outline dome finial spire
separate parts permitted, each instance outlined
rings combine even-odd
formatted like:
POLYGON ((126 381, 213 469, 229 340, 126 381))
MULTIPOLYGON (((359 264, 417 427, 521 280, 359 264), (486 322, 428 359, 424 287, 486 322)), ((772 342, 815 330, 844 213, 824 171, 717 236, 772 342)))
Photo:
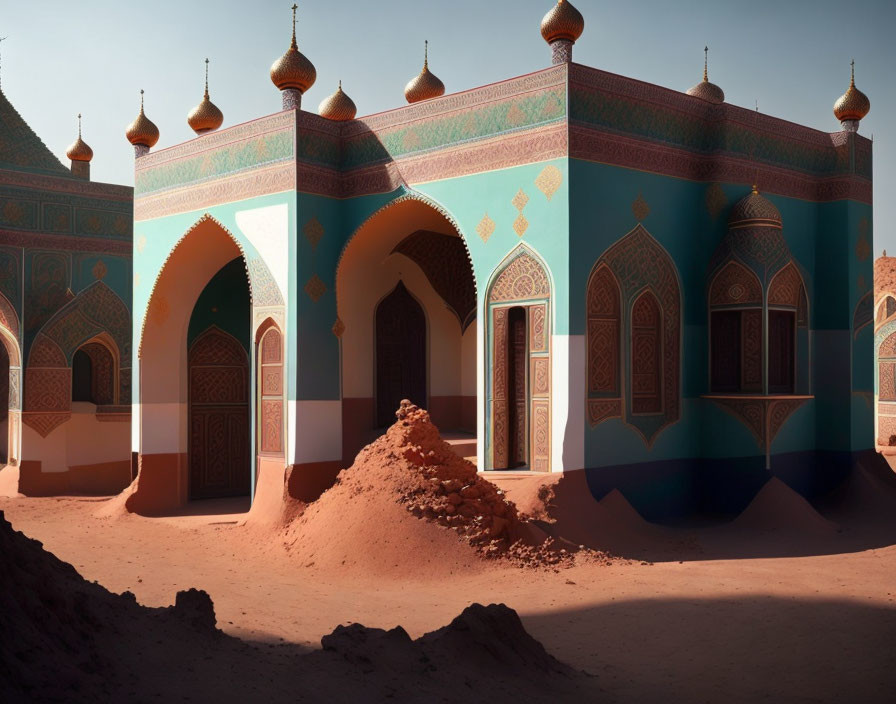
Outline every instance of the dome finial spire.
POLYGON ((204 96, 207 100, 209 98, 208 81, 209 60, 207 57, 205 60, 205 87, 204 96))
POLYGON ((428 69, 428 40, 425 40, 424 67, 424 69, 428 69))
POLYGON ((298 6, 295 2, 292 6, 292 35, 291 46, 297 49, 296 30, 296 14, 298 6))
POLYGON ((441 80, 429 70, 428 61, 428 40, 424 41, 424 62, 423 67, 419 74, 406 85, 405 90, 405 96, 409 104, 441 96, 445 93, 445 87, 441 80))
POLYGON ((855 62, 853 58, 851 61, 851 79, 850 86, 854 88, 855 88, 855 78, 854 74, 855 74, 854 70, 855 62))
POLYGON ((708 82, 708 46, 705 46, 704 51, 705 55, 704 68, 704 73, 703 78, 704 82, 708 82))
POLYGON ((188 114, 187 120, 189 125, 197 134, 201 134, 218 129, 223 122, 223 115, 219 108, 212 103, 210 99, 208 87, 208 81, 209 59, 205 58, 205 86, 203 98, 199 105, 188 114))
POLYGON ((708 78, 708 45, 704 45, 704 69, 702 81, 686 91, 688 95, 700 98, 708 102, 717 104, 725 102, 724 91, 718 86, 710 82, 708 78))
POLYGON ((78 134, 79 140, 82 136, 82 115, 80 112, 77 117, 78 117, 78 134))

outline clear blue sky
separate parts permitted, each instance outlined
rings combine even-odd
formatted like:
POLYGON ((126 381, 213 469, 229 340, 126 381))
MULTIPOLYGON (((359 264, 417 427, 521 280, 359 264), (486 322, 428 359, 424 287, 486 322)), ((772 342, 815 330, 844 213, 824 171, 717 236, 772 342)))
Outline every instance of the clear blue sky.
MULTIPOLYGON (((210 95, 225 115, 225 127, 280 110, 280 96, 268 78, 269 65, 288 48, 292 0, 161 0, 134 2, 123 0, 0 0, 0 36, 10 36, 1 46, 3 91, 44 141, 67 164, 63 152, 76 135, 76 114, 84 113, 84 138, 96 151, 91 171, 94 180, 133 184, 133 155, 122 133, 138 111, 140 87, 146 89, 146 112, 161 130, 160 147, 175 144, 193 136, 184 119, 201 98, 205 56, 211 58, 210 95)), ((896 253, 896 1, 890 0, 648 0, 633 1, 576 0, 587 27, 573 54, 578 62, 683 91, 701 79, 704 44, 710 46, 710 79, 724 88, 728 102, 752 108, 758 98, 760 111, 826 131, 838 130, 831 105, 848 87, 850 58, 856 60, 858 86, 871 97, 872 109, 859 131, 874 138, 875 255, 885 247, 896 253)), ((304 107, 314 111, 341 79, 363 115, 403 105, 403 85, 421 69, 423 40, 430 39, 430 65, 451 93, 548 67, 551 53, 539 34, 539 23, 553 0, 299 0, 299 47, 316 65, 319 80, 305 97, 304 107)))

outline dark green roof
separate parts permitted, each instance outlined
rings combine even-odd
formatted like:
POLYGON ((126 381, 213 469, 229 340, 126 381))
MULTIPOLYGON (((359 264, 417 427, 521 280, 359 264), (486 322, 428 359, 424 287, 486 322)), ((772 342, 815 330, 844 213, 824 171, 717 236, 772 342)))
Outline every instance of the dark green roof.
POLYGON ((63 165, 28 125, 0 89, 0 169, 8 169, 72 177, 72 172, 63 165))

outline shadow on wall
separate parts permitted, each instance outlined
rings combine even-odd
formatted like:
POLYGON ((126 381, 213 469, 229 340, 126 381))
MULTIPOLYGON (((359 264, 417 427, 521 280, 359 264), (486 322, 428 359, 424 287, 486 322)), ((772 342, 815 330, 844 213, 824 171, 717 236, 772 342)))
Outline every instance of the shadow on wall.
MULTIPOLYGON (((896 632, 896 609, 861 605, 852 600, 798 601, 757 594, 748 598, 671 600, 661 599, 630 600, 586 609, 523 615, 524 627, 550 651, 557 652, 557 642, 565 643, 564 656, 569 664, 595 675, 609 701, 682 703, 703 702, 891 702, 896 680, 896 670, 893 666, 893 637, 896 632)), ((569 585, 566 589, 588 590, 590 585, 569 585)))

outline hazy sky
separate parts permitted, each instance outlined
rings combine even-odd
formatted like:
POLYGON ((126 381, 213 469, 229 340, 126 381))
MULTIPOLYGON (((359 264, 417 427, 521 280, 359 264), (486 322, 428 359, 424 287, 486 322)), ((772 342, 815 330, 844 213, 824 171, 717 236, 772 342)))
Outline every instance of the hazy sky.
MULTIPOLYGON (((146 112, 161 130, 160 148, 192 138, 185 116, 202 98, 204 59, 209 56, 211 99, 224 111, 225 127, 280 110, 280 95, 267 76, 271 64, 289 45, 292 0, 160 0, 133 2, 126 0, 0 0, 0 26, 3 90, 22 115, 66 165, 65 150, 76 135, 78 111, 84 113, 84 138, 93 148, 92 178, 99 181, 133 184, 133 151, 122 133, 139 109, 139 89, 146 89, 146 112)), ((710 79, 724 89, 728 102, 752 108, 758 99, 760 111, 829 132, 840 128, 830 109, 849 84, 849 59, 856 59, 857 84, 871 99, 872 109, 859 132, 874 139, 875 251, 896 246, 896 0, 642 0, 636 1, 576 0, 587 26, 573 53, 577 62, 683 91, 702 78, 703 46, 710 46, 710 79)), ((318 81, 305 97, 304 108, 312 110, 342 82, 363 116, 404 104, 403 87, 421 68, 424 39, 430 39, 430 66, 451 93, 548 67, 551 53, 539 34, 539 23, 553 0, 299 0, 299 47, 317 67, 318 81)))

